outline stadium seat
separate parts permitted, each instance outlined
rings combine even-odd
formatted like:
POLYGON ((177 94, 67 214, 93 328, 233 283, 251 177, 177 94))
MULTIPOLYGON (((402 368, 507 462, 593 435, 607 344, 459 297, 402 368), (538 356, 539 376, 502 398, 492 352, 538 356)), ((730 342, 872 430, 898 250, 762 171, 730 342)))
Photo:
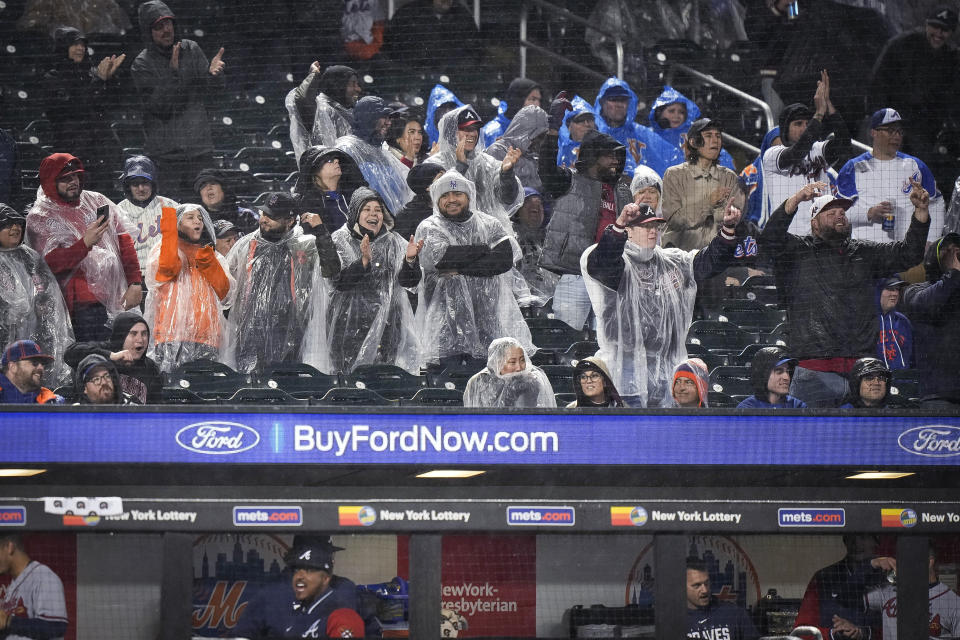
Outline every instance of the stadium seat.
POLYGON ((897 396, 901 399, 914 399, 920 397, 920 392, 921 374, 918 370, 912 369, 899 369, 893 371, 890 386, 890 397, 897 396))
POLYGON ((750 276, 739 287, 734 288, 738 297, 757 301, 764 304, 776 304, 780 302, 779 296, 773 276, 765 275, 760 276, 750 276))
POLYGON ((714 391, 708 391, 708 401, 709 407, 718 407, 725 408, 736 407, 738 403, 732 396, 726 393, 714 391))
POLYGON ((576 401, 577 398, 576 393, 570 392, 562 392, 560 393, 555 393, 555 397, 556 403, 558 408, 564 408, 570 403, 576 401))
POLYGON ((555 393, 560 392, 564 392, 573 388, 573 378, 575 371, 574 367, 567 365, 544 365, 541 368, 548 379, 555 393))
POLYGON ((209 404, 217 400, 208 400, 199 396, 191 390, 179 387, 164 387, 162 391, 162 400, 163 404, 174 405, 192 405, 209 404))
POLYGON ((201 359, 185 363, 168 375, 168 386, 189 389, 201 397, 207 399, 231 397, 239 389, 249 385, 248 376, 236 372, 225 364, 211 360, 201 359))
POLYGON ((257 382, 259 386, 279 389, 298 399, 321 398, 332 388, 340 386, 340 380, 338 376, 324 374, 310 365, 298 363, 276 363, 266 367, 257 377, 257 382))
POLYGON ((369 365, 361 365, 345 376, 345 386, 371 389, 388 399, 410 398, 419 390, 427 386, 427 378, 423 376, 415 376, 398 366, 385 364, 373 364, 369 365))
POLYGON ((789 337, 789 326, 787 322, 784 322, 779 324, 768 333, 761 332, 759 336, 761 342, 768 346, 773 345, 788 347, 789 337))
POLYGON ((296 158, 287 154, 285 150, 271 147, 259 147, 247 146, 239 150, 233 157, 232 166, 252 173, 256 171, 276 173, 286 173, 297 170, 296 158))
POLYGON ((575 362, 587 357, 594 356, 600 348, 596 341, 579 341, 572 344, 560 357, 562 363, 573 365, 575 362))
POLYGON ((527 318, 527 323, 530 329, 533 343, 539 348, 557 350, 562 352, 567 350, 572 343, 590 339, 590 335, 584 331, 574 329, 559 319, 542 317, 527 318))
POLYGON ((218 398, 217 403, 223 405, 246 405, 251 404, 267 406, 268 405, 297 405, 306 406, 308 402, 305 400, 296 398, 278 388, 246 387, 237 390, 230 398, 218 398))
POLYGON ((686 343, 699 344, 704 346, 712 351, 739 352, 746 346, 755 342, 754 336, 732 323, 709 320, 700 320, 692 323, 688 331, 686 343))
POLYGON ((751 363, 754 355, 759 349, 769 346, 769 345, 761 343, 754 344, 748 345, 738 354, 727 357, 727 364, 735 366, 746 366, 751 363))
POLYGON ((728 366, 721 366, 711 371, 709 375, 709 390, 724 393, 731 396, 738 395, 749 395, 753 394, 753 387, 750 377, 750 367, 728 366))
POLYGON ((114 139, 121 148, 132 147, 143 147, 145 143, 145 135, 142 124, 138 122, 122 121, 115 121, 110 124, 110 129, 114 139))
POLYGON ((717 367, 733 363, 728 363, 728 356, 723 353, 714 353, 701 344, 694 344, 687 342, 686 347, 689 358, 698 358, 702 360, 707 367, 708 371, 712 370, 717 367))
POLYGON ((553 365, 560 364, 558 356, 556 352, 550 350, 538 349, 533 356, 529 359, 531 363, 537 366, 548 365, 553 365))
POLYGON ((733 323, 748 331, 759 331, 763 332, 770 331, 786 319, 785 311, 764 304, 756 300, 742 299, 735 300, 725 300, 720 303, 719 309, 706 311, 706 319, 733 323))
POLYGON ((463 407, 463 392, 457 389, 437 388, 430 387, 419 389, 410 399, 399 399, 400 406, 425 407, 423 406, 459 407, 463 407))
POLYGON ((389 400, 372 390, 346 387, 331 388, 322 398, 311 398, 309 402, 311 406, 397 406, 396 401, 389 400))

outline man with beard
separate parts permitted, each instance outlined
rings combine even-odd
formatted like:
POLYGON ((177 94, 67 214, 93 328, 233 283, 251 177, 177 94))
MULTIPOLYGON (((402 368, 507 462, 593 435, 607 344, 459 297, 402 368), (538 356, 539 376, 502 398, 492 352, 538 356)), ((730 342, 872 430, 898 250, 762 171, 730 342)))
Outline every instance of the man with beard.
POLYGON ((51 365, 54 360, 52 356, 44 353, 36 343, 31 340, 19 340, 8 345, 0 358, 0 404, 63 404, 64 398, 54 393, 49 389, 42 386, 42 379, 46 366, 51 365))
POLYGON ((760 237, 760 244, 773 258, 777 287, 787 307, 791 350, 799 362, 790 387, 790 393, 814 407, 836 407, 847 392, 847 376, 858 357, 874 354, 876 347, 876 306, 874 280, 909 268, 921 262, 929 226, 929 194, 920 183, 911 179, 911 196, 914 212, 904 241, 884 244, 851 239, 851 226, 845 214, 854 202, 825 193, 829 186, 822 182, 808 184, 781 204, 771 217, 760 237), (810 202, 812 218, 810 235, 798 236, 786 232, 802 202, 810 202))

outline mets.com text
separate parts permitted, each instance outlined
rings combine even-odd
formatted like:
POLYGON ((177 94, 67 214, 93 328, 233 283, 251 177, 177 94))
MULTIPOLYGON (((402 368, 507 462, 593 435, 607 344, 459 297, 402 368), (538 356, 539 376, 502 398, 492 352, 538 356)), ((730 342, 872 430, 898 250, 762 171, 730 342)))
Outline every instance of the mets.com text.
POLYGON ((407 429, 385 430, 372 429, 367 425, 353 425, 347 429, 317 429, 309 425, 294 425, 295 450, 333 452, 337 456, 342 456, 347 452, 446 452, 533 453, 556 453, 560 447, 557 432, 499 431, 495 432, 446 429, 440 426, 413 425, 407 429))

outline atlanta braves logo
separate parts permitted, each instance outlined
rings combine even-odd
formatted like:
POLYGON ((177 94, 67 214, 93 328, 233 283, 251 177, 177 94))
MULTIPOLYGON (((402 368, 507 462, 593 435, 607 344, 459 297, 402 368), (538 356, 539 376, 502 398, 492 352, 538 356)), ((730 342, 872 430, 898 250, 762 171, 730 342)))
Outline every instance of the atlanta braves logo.
POLYGON ((910 193, 912 188, 911 180, 917 182, 921 182, 921 175, 919 171, 916 171, 908 180, 903 182, 901 188, 902 193, 906 195, 910 193))

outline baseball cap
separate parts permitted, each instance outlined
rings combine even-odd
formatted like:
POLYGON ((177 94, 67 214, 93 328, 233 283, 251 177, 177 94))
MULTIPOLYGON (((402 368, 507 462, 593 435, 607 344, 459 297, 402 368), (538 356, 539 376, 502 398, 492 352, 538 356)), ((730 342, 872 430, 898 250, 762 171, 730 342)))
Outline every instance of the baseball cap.
POLYGON ((658 216, 654 210, 649 205, 641 203, 637 205, 640 209, 640 213, 638 217, 628 223, 627 227, 634 227, 653 222, 665 222, 664 218, 658 216))
POLYGON ((588 120, 595 120, 595 116, 592 111, 584 110, 570 118, 569 122, 579 123, 584 122, 588 120))
POLYGON ((949 31, 955 31, 958 25, 958 12, 953 8, 946 5, 940 5, 926 19, 927 24, 941 27, 949 31))
POLYGON ((50 363, 55 359, 49 355, 44 353, 37 343, 31 340, 26 339, 13 342, 6 347, 3 354, 0 358, 0 366, 6 367, 9 363, 27 359, 40 359, 50 363))
POLYGON ((885 108, 877 111, 872 115, 871 120, 870 128, 875 129, 896 123, 902 124, 903 120, 899 113, 895 110, 891 108, 885 108))
POLYGON ((482 121, 476 111, 472 107, 468 106, 458 113, 457 125, 459 130, 467 129, 468 128, 481 125, 482 121))
POLYGON ((77 159, 73 159, 66 163, 56 177, 60 178, 77 173, 84 173, 84 169, 82 163, 77 159))
POLYGON ((334 562, 333 557, 334 551, 327 546, 312 540, 304 544, 294 545, 292 549, 285 554, 284 561, 288 567, 323 570, 332 575, 334 562))
POLYGON ((260 212, 275 220, 293 217, 295 216, 294 210, 296 203, 293 197, 286 193, 276 192, 268 196, 265 204, 260 206, 260 212))
POLYGON ((531 187, 524 187, 523 191, 524 193, 524 201, 531 197, 542 197, 541 193, 535 189, 531 187))
POLYGON ((722 126, 718 120, 705 117, 697 120, 692 123, 688 133, 688 139, 693 138, 699 135, 704 131, 708 129, 716 129, 722 131, 722 126))
POLYGON ((176 22, 175 16, 171 15, 161 15, 154 20, 151 24, 151 27, 155 26, 158 23, 164 20, 168 19, 172 21, 176 22))
POLYGON ((882 289, 898 289, 905 285, 910 284, 905 281, 895 277, 887 277, 882 282, 882 289))
POLYGON ((365 635, 365 626, 363 620, 356 611, 346 608, 341 608, 333 611, 327 618, 326 633, 326 638, 363 638, 365 635))
POLYGON ((622 98, 624 97, 629 98, 630 94, 628 90, 624 87, 620 85, 613 85, 607 89, 603 96, 603 100, 614 98, 622 98))
POLYGON ((239 229, 230 221, 221 219, 214 222, 214 226, 216 237, 216 239, 222 239, 233 233, 240 234, 239 229))
POLYGON ((773 368, 781 366, 788 365, 795 368, 798 364, 798 360, 794 358, 786 357, 775 362, 773 368))
POLYGON ((837 206, 841 206, 845 212, 854 204, 853 200, 841 197, 829 193, 817 197, 813 201, 811 209, 811 218, 815 217, 821 212, 832 207, 837 206))

